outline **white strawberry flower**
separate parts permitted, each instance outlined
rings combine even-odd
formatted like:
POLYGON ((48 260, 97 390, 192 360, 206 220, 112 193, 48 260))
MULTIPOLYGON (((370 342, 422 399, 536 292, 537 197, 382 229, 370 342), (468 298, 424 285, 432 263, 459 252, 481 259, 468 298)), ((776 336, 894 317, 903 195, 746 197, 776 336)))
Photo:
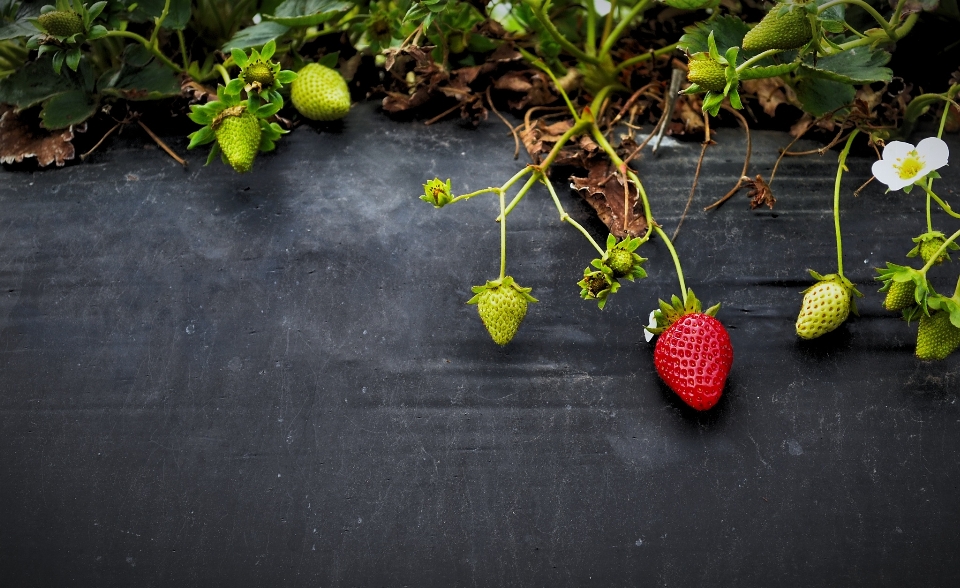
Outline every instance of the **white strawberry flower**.
MULTIPOLYGON (((649 318, 649 322, 648 327, 653 328, 657 327, 657 322, 655 316, 656 310, 650 312, 649 318)), ((644 328, 644 337, 646 342, 650 342, 655 335, 648 330, 644 328)))
POLYGON ((885 145, 882 155, 882 159, 873 163, 872 168, 873 175, 881 182, 887 185, 890 190, 899 190, 911 185, 924 178, 931 172, 948 164, 949 149, 946 143, 938 138, 930 137, 922 140, 915 147, 911 144, 899 141, 893 141, 885 145))

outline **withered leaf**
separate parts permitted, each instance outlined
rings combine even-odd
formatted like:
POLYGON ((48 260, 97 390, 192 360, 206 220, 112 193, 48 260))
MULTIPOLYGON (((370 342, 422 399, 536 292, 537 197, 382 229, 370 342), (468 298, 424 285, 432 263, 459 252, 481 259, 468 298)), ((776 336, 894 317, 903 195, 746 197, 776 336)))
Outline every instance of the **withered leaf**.
POLYGON ((607 226, 611 233, 620 238, 628 236, 639 237, 646 231, 647 226, 643 211, 636 191, 632 184, 628 187, 629 192, 626 212, 624 208, 624 188, 621 174, 617 173, 616 168, 607 160, 590 160, 587 178, 571 177, 572 185, 596 212, 601 221, 607 226), (626 213, 626 223, 623 222, 626 213))
POLYGON ((758 174, 755 179, 750 179, 745 176, 741 179, 750 189, 747 195, 751 198, 750 205, 751 209, 755 209, 766 204, 768 208, 773 209, 776 200, 768 184, 763 180, 762 176, 758 174))
POLYGON ((771 117, 775 116, 777 107, 781 104, 788 103, 787 95, 785 93, 783 81, 778 77, 766 78, 750 80, 743 80, 742 85, 744 91, 755 95, 764 111, 767 115, 771 117))
POLYGON ((74 137, 74 127, 55 131, 48 131, 37 126, 33 127, 21 119, 10 109, 0 115, 0 163, 22 162, 25 158, 36 158, 38 165, 44 167, 54 163, 59 167, 75 157, 75 150, 71 141, 74 137))

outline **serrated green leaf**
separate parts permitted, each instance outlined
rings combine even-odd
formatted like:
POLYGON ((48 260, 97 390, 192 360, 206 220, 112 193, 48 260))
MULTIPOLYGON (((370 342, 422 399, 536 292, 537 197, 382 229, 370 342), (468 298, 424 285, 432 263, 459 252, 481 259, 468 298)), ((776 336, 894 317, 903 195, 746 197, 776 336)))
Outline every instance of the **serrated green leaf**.
MULTIPOLYGON (((123 0, 124 5, 129 9, 132 5, 136 7, 129 13, 130 21, 144 23, 153 23, 161 14, 165 4, 165 0, 123 0)), ((162 28, 168 29, 183 30, 189 21, 191 14, 191 0, 171 0, 168 14, 162 24, 162 28)))
MULTIPOLYGON (((834 33, 842 33, 845 29, 844 25, 845 17, 845 4, 836 4, 819 13, 818 18, 820 22, 820 26, 826 31, 834 33)), ((815 5, 820 6, 832 0, 817 0, 815 5)))
POLYGON ((229 51, 235 48, 244 49, 261 46, 270 41, 281 37, 289 31, 290 27, 277 22, 265 21, 260 23, 240 30, 223 47, 223 51, 229 51))
POLYGON ((63 129, 73 125, 79 124, 86 120, 95 113, 98 105, 97 98, 80 90, 72 90, 52 97, 45 102, 40 114, 41 124, 44 128, 51 130, 63 129))
POLYGON ((889 62, 891 55, 883 50, 875 50, 865 46, 857 47, 832 55, 817 58, 815 64, 812 56, 808 56, 802 65, 804 72, 838 82, 849 84, 862 84, 883 81, 889 82, 892 78, 892 70, 883 66, 889 62))
MULTIPOLYGON (((722 16, 714 20, 701 22, 684 29, 685 33, 679 41, 678 46, 689 54, 705 52, 710 52, 709 39, 710 33, 714 35, 717 52, 721 55, 725 54, 732 47, 740 48, 744 37, 750 29, 749 25, 735 16, 722 16)), ((759 53, 740 51, 737 57, 738 64, 759 53)), ((759 65, 772 65, 773 61, 766 59, 761 61, 759 65)))
POLYGON ((816 117, 835 111, 851 103, 854 99, 856 91, 853 85, 815 76, 803 76, 793 86, 798 99, 802 103, 803 110, 816 117))
POLYGON ((6 40, 32 36, 39 32, 37 28, 28 19, 24 19, 6 23, 0 22, 0 40, 6 40))
POLYGON ((98 90, 103 94, 120 97, 129 100, 152 100, 179 95, 181 90, 179 78, 177 74, 138 45, 130 45, 124 53, 122 67, 103 74, 97 84, 98 90), (144 58, 144 51, 149 58, 144 58))
POLYGON ((265 19, 287 26, 296 27, 315 26, 333 18, 339 14, 350 9, 352 5, 348 0, 285 0, 272 15, 264 15, 265 19))

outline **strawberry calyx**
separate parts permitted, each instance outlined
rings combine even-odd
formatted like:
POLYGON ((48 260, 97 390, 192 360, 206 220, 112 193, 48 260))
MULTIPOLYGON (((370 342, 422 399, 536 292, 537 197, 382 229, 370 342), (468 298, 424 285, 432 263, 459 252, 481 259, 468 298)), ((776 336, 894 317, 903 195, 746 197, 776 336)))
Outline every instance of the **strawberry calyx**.
POLYGON ((511 288, 517 291, 528 302, 538 302, 538 300, 528 293, 532 292, 532 288, 521 287, 511 276, 505 276, 497 280, 487 281, 485 285, 479 286, 473 286, 471 290, 475 295, 466 302, 466 304, 477 304, 482 293, 488 290, 495 290, 501 288, 511 288))
POLYGON ((451 190, 451 180, 449 179, 445 182, 441 181, 438 177, 428 181, 424 186, 424 194, 420 196, 420 199, 431 204, 436 208, 441 208, 453 201, 453 196, 451 190))
MULTIPOLYGON (((936 253, 946 240, 946 235, 939 231, 928 231, 911 240, 917 245, 906 254, 907 257, 921 257, 925 264, 936 253)), ((949 251, 953 251, 960 250, 960 247, 955 242, 951 241, 943 252, 938 257, 933 265, 938 265, 950 260, 949 251)))
POLYGON ((609 296, 617 292, 621 285, 619 279, 635 280, 645 278, 647 274, 642 265, 646 260, 635 252, 643 242, 641 238, 628 238, 618 241, 614 235, 610 234, 607 239, 606 249, 600 258, 593 259, 590 266, 584 269, 583 279, 576 284, 581 287, 580 297, 587 300, 597 300, 598 308, 603 309, 609 296))
POLYGON ((681 93, 686 94, 693 94, 707 91, 703 101, 702 110, 716 117, 724 98, 729 98, 731 105, 738 110, 743 108, 737 89, 739 84, 740 77, 736 65, 740 47, 730 47, 722 56, 719 52, 713 30, 707 38, 708 52, 690 55, 690 71, 692 84, 681 93), (702 86, 696 82, 697 78, 705 84, 702 86))
POLYGON ((859 316, 855 300, 856 297, 863 297, 863 295, 850 280, 845 277, 838 274, 832 274, 822 275, 811 269, 807 270, 817 283, 802 291, 803 295, 815 288, 820 284, 826 282, 834 282, 840 285, 850 293, 850 310, 854 315, 859 316))
POLYGON ((916 304, 903 309, 903 315, 905 320, 909 321, 922 315, 929 315, 929 302, 933 289, 929 283, 925 273, 908 266, 903 266, 887 262, 887 268, 877 268, 878 275, 875 279, 884 283, 879 292, 885 292, 890 290, 894 283, 912 282, 915 286, 914 293, 916 304))
POLYGON ((719 303, 703 311, 701 302, 696 297, 692 289, 687 289, 686 301, 673 294, 670 304, 659 299, 659 309, 654 312, 653 316, 656 326, 646 326, 645 330, 655 335, 659 335, 685 315, 702 313, 715 318, 721 306, 719 303))
POLYGON ((279 92, 283 85, 289 84, 297 78, 297 74, 289 70, 281 70, 280 64, 270 59, 276 51, 276 42, 272 39, 259 51, 253 48, 248 56, 242 49, 234 48, 231 52, 231 57, 236 65, 241 69, 240 75, 229 83, 226 88, 227 93, 238 94, 241 89, 249 93, 255 93, 268 103, 278 103, 282 108, 283 100, 279 92))

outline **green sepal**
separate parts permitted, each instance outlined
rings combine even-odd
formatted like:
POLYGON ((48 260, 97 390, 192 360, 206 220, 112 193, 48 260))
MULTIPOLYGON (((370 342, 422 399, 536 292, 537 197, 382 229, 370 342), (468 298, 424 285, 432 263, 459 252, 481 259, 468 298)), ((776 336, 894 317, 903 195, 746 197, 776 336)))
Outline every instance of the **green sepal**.
POLYGON ((519 293, 528 302, 538 302, 538 300, 528 293, 532 291, 532 288, 525 288, 518 285, 511 276, 506 276, 501 279, 491 281, 487 281, 485 285, 481 286, 473 286, 471 290, 475 295, 466 302, 466 304, 478 304, 480 296, 484 291, 494 289, 501 287, 511 287, 519 293))
POLYGON ((960 328, 960 301, 954 298, 950 298, 937 294, 932 294, 928 300, 928 305, 931 309, 944 311, 950 313, 950 322, 955 327, 960 328))
POLYGON ((242 69, 246 68, 249 62, 246 53, 242 50, 238 48, 232 48, 231 51, 231 55, 236 65, 242 69))
POLYGON ((647 274, 641 264, 647 260, 635 252, 642 242, 640 237, 627 238, 619 242, 613 234, 609 234, 606 243, 606 250, 601 258, 592 260, 590 264, 601 270, 609 269, 612 277, 616 279, 624 278, 631 281, 646 278, 647 274), (610 265, 609 260, 616 250, 620 250, 628 252, 631 256, 632 261, 629 270, 620 275, 610 265))
POLYGON ((264 104, 257 109, 254 113, 257 117, 262 118, 267 118, 274 115, 281 109, 283 105, 282 101, 280 102, 271 102, 264 104))
POLYGON ((276 43, 275 39, 271 39, 263 46, 260 52, 260 56, 262 60, 267 61, 274 55, 276 48, 276 43))
POLYGON ((65 61, 67 66, 73 71, 77 71, 82 54, 78 47, 73 47, 66 52, 66 56, 65 61))
POLYGON ((202 128, 188 135, 190 142, 187 148, 192 149, 200 145, 209 143, 215 140, 215 133, 210 126, 203 126, 202 128))
POLYGON ((276 76, 276 80, 282 85, 286 85, 292 83, 297 77, 297 73, 293 71, 289 70, 281 70, 276 76))
POLYGON ((206 161, 204 165, 206 166, 210 164, 218 155, 221 155, 221 149, 218 142, 214 142, 212 147, 209 153, 206 161))
POLYGON ((655 311, 654 318, 656 321, 656 327, 643 327, 649 332, 657 336, 675 323, 680 318, 688 314, 703 313, 715 317, 721 306, 719 303, 711 307, 705 312, 702 311, 702 306, 700 302, 695 296, 693 290, 688 288, 687 292, 686 303, 677 296, 673 295, 670 303, 659 299, 659 309, 655 311))
POLYGON ((230 81, 226 86, 224 90, 225 94, 235 95, 239 95, 244 86, 243 80, 236 78, 230 81))
POLYGON ((708 91, 703 98, 702 109, 703 111, 708 113, 712 116, 716 116, 718 113, 722 102, 725 97, 724 94, 708 91))

